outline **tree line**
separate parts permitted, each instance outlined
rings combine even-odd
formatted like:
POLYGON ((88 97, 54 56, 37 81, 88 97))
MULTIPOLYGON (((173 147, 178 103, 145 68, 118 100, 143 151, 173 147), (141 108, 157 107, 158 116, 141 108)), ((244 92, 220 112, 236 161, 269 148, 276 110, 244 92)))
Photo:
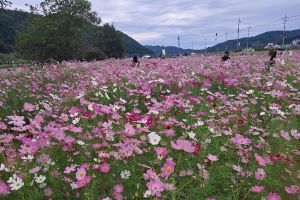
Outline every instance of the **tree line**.
MULTIPOLYGON (((100 17, 92 9, 91 3, 87 0, 45 0, 36 6, 30 6, 31 13, 25 25, 17 34, 15 42, 15 48, 17 53, 25 59, 46 62, 53 59, 58 61, 67 60, 99 60, 107 58, 117 58, 122 57, 124 53, 124 49, 120 33, 116 30, 114 26, 107 23, 103 24, 100 17)), ((11 2, 4 0, 0 0, 0 8, 2 9, 11 5, 11 2)))

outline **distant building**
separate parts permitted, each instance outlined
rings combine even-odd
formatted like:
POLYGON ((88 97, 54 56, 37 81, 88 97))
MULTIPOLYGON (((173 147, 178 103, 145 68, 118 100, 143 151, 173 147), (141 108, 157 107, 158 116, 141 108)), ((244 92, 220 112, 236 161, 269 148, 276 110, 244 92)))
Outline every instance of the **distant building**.
POLYGON ((267 43, 269 44, 263 48, 266 49, 271 49, 272 48, 277 49, 281 48, 281 46, 276 44, 271 43, 267 43))
POLYGON ((300 47, 300 39, 297 39, 292 41, 292 45, 297 46, 295 47, 300 47))

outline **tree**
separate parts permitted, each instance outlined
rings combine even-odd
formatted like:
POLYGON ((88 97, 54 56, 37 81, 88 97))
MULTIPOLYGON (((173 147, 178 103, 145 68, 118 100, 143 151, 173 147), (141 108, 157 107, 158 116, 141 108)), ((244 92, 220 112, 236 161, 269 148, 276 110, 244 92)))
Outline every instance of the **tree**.
POLYGON ((51 59, 55 59, 60 61, 65 60, 81 59, 84 53, 93 46, 88 40, 94 27, 93 25, 99 24, 102 20, 95 14, 97 13, 91 11, 91 5, 89 1, 85 0, 45 0, 37 7, 31 7, 32 12, 35 13, 43 14, 43 16, 37 16, 32 18, 24 30, 18 34, 16 41, 16 47, 19 53, 24 57, 28 59, 43 61, 47 61, 51 59))
POLYGON ((12 5, 12 3, 10 1, 6 0, 0 0, 0 8, 3 9, 6 7, 8 7, 12 5))
POLYGON ((124 49, 124 47, 121 39, 121 35, 118 33, 113 25, 108 25, 110 24, 106 23, 98 30, 97 40, 96 45, 101 49, 102 49, 105 54, 109 57, 114 58, 118 58, 123 57, 124 49))

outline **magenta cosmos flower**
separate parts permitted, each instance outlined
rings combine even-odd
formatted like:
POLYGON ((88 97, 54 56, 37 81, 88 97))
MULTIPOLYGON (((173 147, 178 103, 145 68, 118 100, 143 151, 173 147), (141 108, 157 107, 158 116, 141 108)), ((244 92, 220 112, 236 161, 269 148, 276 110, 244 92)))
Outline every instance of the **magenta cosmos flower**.
POLYGON ((281 197, 276 193, 271 193, 271 191, 268 195, 268 200, 281 200, 281 197))
POLYGON ((100 170, 103 174, 104 173, 108 173, 110 170, 110 165, 106 163, 102 164, 101 163, 100 170))

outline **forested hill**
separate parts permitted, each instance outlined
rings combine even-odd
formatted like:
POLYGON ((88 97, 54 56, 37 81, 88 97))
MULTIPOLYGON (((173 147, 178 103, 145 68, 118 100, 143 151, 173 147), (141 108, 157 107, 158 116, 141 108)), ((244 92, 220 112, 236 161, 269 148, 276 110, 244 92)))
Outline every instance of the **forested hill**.
MULTIPOLYGON (((247 40, 249 43, 249 47, 251 47, 255 49, 261 49, 265 47, 268 43, 281 44, 282 44, 282 37, 283 31, 270 31, 248 38, 242 38, 239 40, 240 44, 240 48, 243 49, 247 47, 247 40)), ((233 51, 231 50, 236 50, 237 46, 237 40, 230 40, 226 43, 227 42, 220 43, 214 46, 207 48, 207 52, 223 51, 227 48, 225 47, 228 46, 228 50, 233 51)), ((298 39, 300 39, 300 29, 296 30, 288 31, 286 31, 286 44, 290 44, 293 40, 298 39)))
MULTIPOLYGON (((0 8, 0 53, 11 53, 15 51, 14 44, 15 46, 15 40, 17 32, 22 29, 25 24, 27 19, 31 16, 33 16, 31 14, 26 12, 15 10, 1 10, 0 8)), ((122 42, 124 47, 124 51, 125 55, 139 54, 140 55, 149 54, 153 53, 151 51, 140 44, 132 38, 125 34, 120 31, 118 31, 121 37, 122 42)))

